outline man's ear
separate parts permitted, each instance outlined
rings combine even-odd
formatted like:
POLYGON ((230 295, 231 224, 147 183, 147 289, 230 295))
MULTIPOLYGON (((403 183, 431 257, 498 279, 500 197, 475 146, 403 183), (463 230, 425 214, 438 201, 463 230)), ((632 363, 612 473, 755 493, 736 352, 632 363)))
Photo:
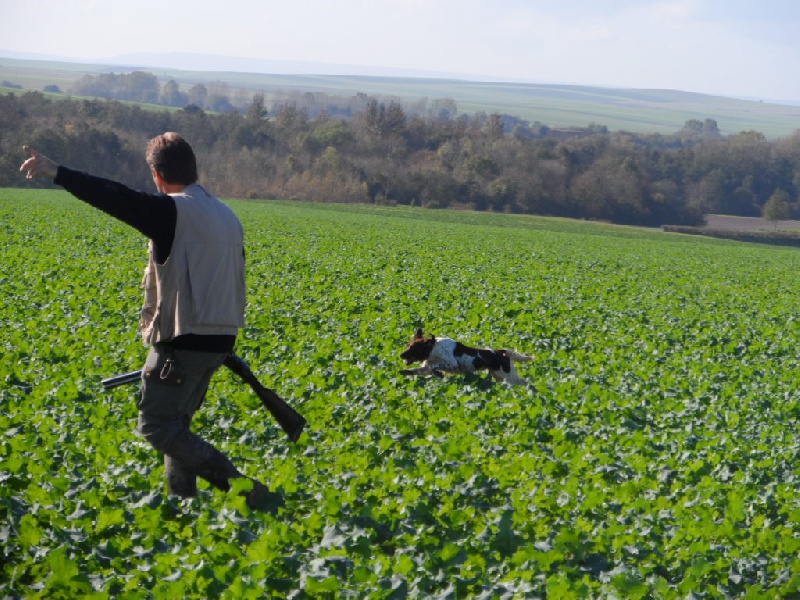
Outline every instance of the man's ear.
POLYGON ((162 189, 166 182, 164 180, 161 174, 155 168, 151 167, 151 171, 152 177, 158 191, 162 192, 162 189))

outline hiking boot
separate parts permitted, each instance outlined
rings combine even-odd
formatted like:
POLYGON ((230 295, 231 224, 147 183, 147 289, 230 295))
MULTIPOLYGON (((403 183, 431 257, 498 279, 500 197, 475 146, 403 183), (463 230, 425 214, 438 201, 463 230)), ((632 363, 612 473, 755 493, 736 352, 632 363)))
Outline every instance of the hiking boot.
POLYGON ((249 508, 254 511, 267 512, 273 514, 277 514, 278 509, 284 507, 285 503, 282 495, 276 492, 269 491, 269 488, 257 480, 253 479, 253 487, 251 491, 242 493, 246 499, 246 503, 249 508))

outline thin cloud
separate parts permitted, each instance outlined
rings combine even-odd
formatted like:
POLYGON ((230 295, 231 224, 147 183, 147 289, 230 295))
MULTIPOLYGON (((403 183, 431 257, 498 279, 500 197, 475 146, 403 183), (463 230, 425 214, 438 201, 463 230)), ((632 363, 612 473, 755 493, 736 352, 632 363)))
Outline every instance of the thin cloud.
POLYGON ((137 53, 194 53, 277 61, 303 61, 326 65, 360 65, 483 78, 651 88, 668 88, 716 94, 800 101, 800 82, 789 76, 800 64, 800 2, 782 0, 505 0, 305 0, 301 2, 277 2, 258 0, 226 0, 223 10, 211 10, 188 0, 142 0, 132 3, 91 0, 40 0, 35 4, 1 0, 0 51, 26 52, 73 58, 104 59, 137 53))

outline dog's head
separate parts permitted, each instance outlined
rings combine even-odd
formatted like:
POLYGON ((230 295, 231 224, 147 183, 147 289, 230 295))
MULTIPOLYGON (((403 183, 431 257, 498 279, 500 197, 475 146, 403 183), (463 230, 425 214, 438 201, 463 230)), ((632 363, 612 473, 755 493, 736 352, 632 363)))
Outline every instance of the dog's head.
POLYGON ((435 336, 432 335, 426 339, 421 327, 416 332, 412 341, 399 356, 409 365, 416 362, 420 362, 425 360, 429 357, 436 342, 435 336))

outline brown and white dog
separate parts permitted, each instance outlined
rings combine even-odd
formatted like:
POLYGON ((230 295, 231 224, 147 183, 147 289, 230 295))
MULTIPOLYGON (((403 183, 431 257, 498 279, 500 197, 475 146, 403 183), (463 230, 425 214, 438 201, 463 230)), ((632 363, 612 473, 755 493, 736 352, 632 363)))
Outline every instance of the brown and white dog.
POLYGON ((421 327, 416 332, 412 341, 400 355, 407 365, 422 361, 421 367, 401 370, 401 374, 410 375, 443 377, 443 373, 462 374, 488 370, 494 380, 512 385, 522 385, 526 383, 516 372, 514 362, 525 362, 532 361, 533 357, 516 353, 505 349, 494 350, 489 348, 479 349, 470 347, 449 338, 425 337, 421 327))

